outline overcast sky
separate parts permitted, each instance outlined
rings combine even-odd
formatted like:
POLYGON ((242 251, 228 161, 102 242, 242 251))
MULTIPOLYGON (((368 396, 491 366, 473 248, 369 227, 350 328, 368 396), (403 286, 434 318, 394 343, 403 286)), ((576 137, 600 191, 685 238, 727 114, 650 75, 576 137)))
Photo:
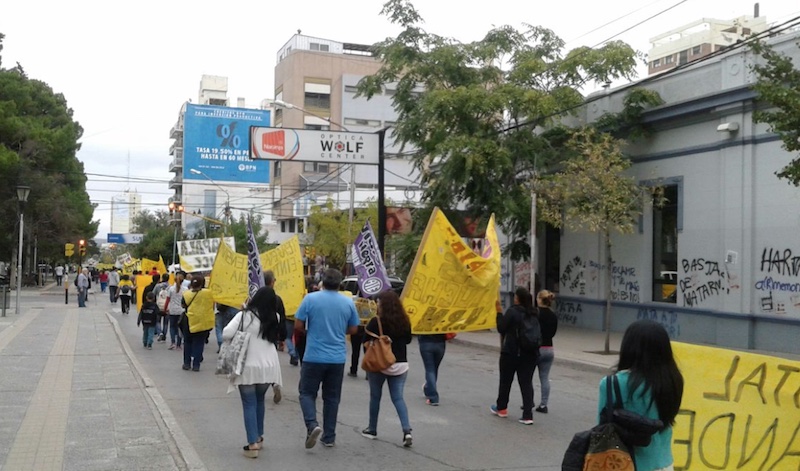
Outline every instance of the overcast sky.
MULTIPOLYGON (((129 187, 140 192, 144 208, 165 207, 169 196, 170 129, 176 121, 181 104, 188 99, 196 101, 200 77, 204 74, 227 76, 229 80, 229 100, 244 96, 248 107, 256 107, 263 98, 274 98, 274 68, 278 49, 299 29, 306 35, 347 42, 372 44, 400 31, 379 15, 383 0, 301 1, 229 1, 182 0, 123 2, 75 0, 6 1, 0 9, 0 31, 6 35, 2 55, 4 68, 20 62, 30 77, 45 81, 56 91, 64 94, 84 130, 79 157, 90 177, 87 185, 92 201, 99 204, 94 217, 101 220, 98 238, 110 231, 110 197, 129 187), (98 175, 131 176, 130 182, 98 175)), ((618 37, 645 53, 651 37, 703 17, 725 19, 752 13, 754 2, 743 0, 630 0, 535 2, 496 0, 489 2, 447 2, 439 0, 415 0, 414 4, 424 19, 427 31, 466 42, 479 39, 494 26, 509 25, 520 28, 526 23, 550 28, 567 42, 568 49, 584 45, 594 45, 674 5, 679 5, 618 37)), ((784 21, 800 13, 800 3, 784 0, 761 0, 759 9, 769 22, 784 21)))

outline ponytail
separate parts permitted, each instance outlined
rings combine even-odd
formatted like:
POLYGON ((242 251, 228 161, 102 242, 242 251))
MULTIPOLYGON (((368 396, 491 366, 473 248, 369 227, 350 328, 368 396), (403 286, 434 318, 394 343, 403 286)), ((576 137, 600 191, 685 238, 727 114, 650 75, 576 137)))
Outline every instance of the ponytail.
POLYGON ((515 295, 519 302, 519 305, 524 308, 526 315, 529 316, 535 314, 535 310, 533 304, 533 298, 530 292, 526 288, 522 287, 517 287, 515 291, 515 295))

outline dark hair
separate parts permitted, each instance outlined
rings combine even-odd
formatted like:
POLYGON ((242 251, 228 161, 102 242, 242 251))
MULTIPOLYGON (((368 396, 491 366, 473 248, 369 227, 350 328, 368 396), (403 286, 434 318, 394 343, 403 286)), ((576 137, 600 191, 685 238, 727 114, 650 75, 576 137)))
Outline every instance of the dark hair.
POLYGON ((378 314, 381 320, 382 325, 385 332, 400 333, 410 330, 410 321, 398 295, 393 291, 389 290, 381 293, 377 296, 378 306, 379 307, 378 314))
POLYGON ((191 281, 190 287, 191 289, 204 288, 205 284, 205 279, 201 277, 193 277, 191 281))
POLYGON ((269 285, 258 289, 248 303, 246 309, 252 312, 259 320, 261 325, 259 335, 261 338, 270 342, 277 343, 278 339, 277 298, 274 290, 269 285))
POLYGON ((126 280, 126 281, 130 279, 129 275, 125 274, 124 274, 119 278, 122 280, 126 280))
POLYGON ((675 361, 667 332, 663 326, 651 320, 638 320, 627 327, 621 343, 618 370, 629 370, 628 396, 632 399, 634 393, 641 384, 645 385, 642 394, 651 391, 651 405, 654 401, 657 408, 660 420, 665 424, 673 425, 680 407, 684 384, 683 377, 675 361))
POLYGON ((332 268, 328 268, 324 273, 322 278, 323 288, 327 290, 338 290, 343 278, 342 274, 339 270, 332 268))
POLYGON ((153 291, 149 291, 146 296, 146 300, 149 301, 154 301, 155 299, 155 295, 153 291))
POLYGON ((169 275, 168 273, 164 273, 166 274, 161 275, 161 281, 164 282, 168 282, 169 280, 169 275))
POLYGON ((272 270, 267 270, 263 272, 263 274, 264 282, 266 286, 271 286, 276 280, 274 273, 272 270))
POLYGON ((533 298, 531 294, 527 288, 519 286, 515 290, 515 295, 519 302, 519 305, 524 308, 526 315, 532 315, 536 313, 536 312, 533 306, 533 298))
POLYGON ((186 273, 186 272, 182 270, 179 270, 175 272, 176 277, 177 276, 179 275, 184 277, 185 279, 186 273))
POLYGON ((152 284, 156 284, 160 282, 161 280, 161 276, 157 274, 153 275, 152 276, 152 284))

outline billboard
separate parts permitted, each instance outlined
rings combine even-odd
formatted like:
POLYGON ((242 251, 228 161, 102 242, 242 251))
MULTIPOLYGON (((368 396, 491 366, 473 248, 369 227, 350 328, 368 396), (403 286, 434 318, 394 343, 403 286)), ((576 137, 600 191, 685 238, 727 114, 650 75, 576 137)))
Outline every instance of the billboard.
POLYGON ((107 233, 107 243, 130 244, 139 244, 143 240, 144 234, 134 234, 126 233, 128 234, 118 233, 107 233))
POLYGON ((184 151, 183 180, 208 180, 202 175, 192 174, 191 169, 199 170, 215 181, 236 182, 264 184, 269 183, 269 162, 254 161, 250 159, 248 149, 248 135, 250 126, 270 126, 270 111, 262 110, 204 105, 187 104, 184 120, 184 151))
POLYGON ((369 133, 309 130, 264 127, 260 126, 253 126, 250 130, 250 155, 254 162, 261 160, 286 160, 341 163, 372 164, 377 166, 379 159, 379 135, 375 133, 369 133))

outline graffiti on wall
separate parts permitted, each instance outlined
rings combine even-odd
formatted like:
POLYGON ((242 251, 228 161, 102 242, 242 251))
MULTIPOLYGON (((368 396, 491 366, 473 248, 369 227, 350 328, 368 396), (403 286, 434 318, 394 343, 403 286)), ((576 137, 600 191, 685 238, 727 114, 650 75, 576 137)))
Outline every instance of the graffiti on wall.
MULTIPOLYGON (((598 282, 601 273, 605 273, 606 265, 592 260, 584 260, 577 256, 568 261, 560 277, 560 284, 562 291, 580 295, 594 294, 598 293, 598 282)), ((611 300, 640 303, 640 286, 637 276, 636 268, 622 265, 612 262, 611 293, 611 300)))
POLYGON ((681 328, 679 314, 671 309, 645 308, 639 308, 637 315, 637 320, 648 319, 659 323, 664 327, 672 339, 679 339, 681 332, 681 328))
POLYGON ((560 299, 556 299, 555 308, 555 312, 561 324, 577 325, 578 316, 583 312, 582 304, 578 302, 564 301, 560 299))
POLYGON ((730 264, 723 263, 705 258, 682 259, 681 266, 684 276, 678 281, 684 306, 698 306, 708 301, 719 297, 739 288, 738 277, 730 268, 730 264))
POLYGON ((759 296, 758 300, 762 312, 776 314, 800 314, 800 255, 794 255, 791 249, 787 248, 782 250, 770 247, 763 249, 759 271, 754 287, 759 296))

